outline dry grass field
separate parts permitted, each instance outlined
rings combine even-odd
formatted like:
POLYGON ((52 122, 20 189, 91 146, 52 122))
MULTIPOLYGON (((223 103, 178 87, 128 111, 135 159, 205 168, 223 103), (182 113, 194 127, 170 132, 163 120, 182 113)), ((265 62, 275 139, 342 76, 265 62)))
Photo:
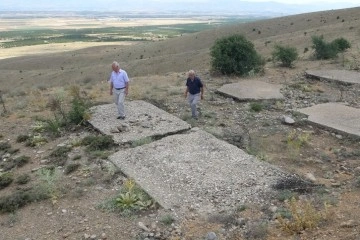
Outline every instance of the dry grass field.
MULTIPOLYGON (((18 239, 146 239, 138 225, 142 221, 156 233, 160 233, 168 239, 205 239, 206 234, 212 230, 221 239, 266 239, 270 240, 287 239, 334 239, 360 239, 360 162, 359 141, 301 122, 301 116, 292 115, 299 122, 294 126, 282 125, 279 118, 288 113, 284 102, 264 103, 262 112, 251 111, 251 104, 232 100, 215 94, 216 89, 224 84, 242 81, 237 77, 212 75, 210 69, 210 48, 218 38, 238 33, 243 34, 254 43, 257 51, 266 59, 270 59, 275 43, 296 47, 300 56, 293 68, 282 68, 268 60, 263 76, 250 76, 246 78, 284 85, 284 91, 295 96, 305 96, 301 99, 292 99, 297 107, 305 100, 316 103, 324 98, 328 101, 348 101, 353 107, 360 108, 360 86, 342 86, 328 82, 306 79, 303 72, 307 69, 343 69, 360 71, 360 8, 354 8, 296 15, 216 28, 161 41, 130 44, 92 45, 76 43, 58 45, 50 49, 48 45, 11 49, 6 53, 0 53, 0 88, 7 113, 0 104, 0 143, 10 143, 12 151, 0 148, 3 161, 19 155, 30 156, 30 162, 11 171, 15 179, 27 174, 31 180, 26 184, 13 183, 0 191, 0 196, 6 196, 39 183, 42 179, 33 170, 44 164, 50 154, 60 146, 73 146, 69 156, 72 162, 78 163, 78 169, 68 175, 59 174, 59 180, 47 178, 48 189, 54 181, 57 185, 51 199, 32 203, 11 213, 2 213, 0 217, 1 239, 7 240, 18 239), (284 192, 268 206, 245 205, 238 208, 233 214, 221 215, 208 219, 192 214, 171 224, 170 213, 158 208, 129 216, 101 210, 98 206, 116 194, 125 178, 106 161, 106 153, 90 155, 79 142, 85 135, 96 134, 90 127, 74 127, 69 131, 62 131, 59 137, 49 137, 34 147, 29 147, 18 141, 19 135, 30 134, 38 128, 38 119, 52 119, 54 114, 51 110, 51 98, 62 97, 65 107, 69 106, 70 93, 75 85, 95 104, 108 103, 112 101, 108 93, 107 80, 113 60, 119 61, 122 68, 128 72, 131 82, 128 100, 141 99, 148 101, 202 129, 243 149, 261 159, 305 178, 310 172, 323 187, 314 192, 304 193, 284 192), (190 69, 194 69, 206 84, 205 98, 201 103, 202 118, 195 122, 189 118, 189 110, 183 96, 186 73, 190 69), (322 36, 329 41, 344 36, 353 46, 335 60, 314 60, 311 39, 313 35, 322 36), (303 222, 315 225, 297 226, 282 223, 279 217, 304 213, 308 213, 303 222), (288 198, 295 195, 299 201, 293 202, 288 198), (310 206, 302 203, 311 202, 310 206), (294 233, 288 230, 297 229, 294 233)), ((46 135, 38 132, 37 137, 46 135)))

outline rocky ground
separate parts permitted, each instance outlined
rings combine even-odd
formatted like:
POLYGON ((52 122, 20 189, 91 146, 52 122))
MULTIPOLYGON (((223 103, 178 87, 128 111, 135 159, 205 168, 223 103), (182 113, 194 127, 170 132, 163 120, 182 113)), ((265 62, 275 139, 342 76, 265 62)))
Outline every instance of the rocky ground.
MULTIPOLYGON (((186 216, 179 218, 172 213, 156 207, 142 212, 124 215, 105 207, 108 200, 117 195, 126 177, 102 155, 90 155, 78 143, 84 136, 97 133, 89 127, 73 127, 70 132, 63 132, 59 138, 50 138, 44 144, 34 147, 29 147, 16 141, 19 135, 30 133, 34 127, 37 116, 50 117, 51 113, 47 108, 39 109, 39 104, 30 104, 23 108, 18 106, 20 97, 7 98, 6 103, 10 113, 1 115, 1 142, 9 143, 14 151, 1 151, 2 162, 24 155, 30 157, 30 162, 12 170, 16 180, 25 173, 32 179, 26 184, 13 183, 0 191, 2 197, 40 183, 40 177, 35 170, 49 161, 51 153, 59 146, 72 146, 72 150, 68 154, 68 162, 78 163, 79 169, 67 175, 64 174, 65 168, 59 168, 59 180, 53 198, 33 203, 11 213, 0 214, 1 240, 20 239, 172 239, 216 239, 214 234, 220 239, 360 239, 360 223, 357 218, 360 213, 360 187, 359 140, 325 129, 310 125, 294 110, 324 102, 343 101, 356 108, 360 108, 359 85, 341 85, 330 82, 308 79, 298 70, 290 70, 280 79, 281 74, 277 68, 267 68, 268 82, 280 83, 284 85, 282 92, 285 97, 284 101, 263 102, 257 103, 240 102, 216 94, 216 89, 223 84, 239 81, 241 79, 210 76, 207 70, 198 73, 207 85, 205 98, 200 105, 201 116, 198 121, 191 120, 189 109, 183 97, 183 85, 184 75, 176 73, 169 74, 163 79, 176 79, 176 88, 167 83, 163 87, 151 88, 151 93, 129 95, 128 99, 144 99, 170 113, 187 121, 194 127, 198 127, 254 155, 259 159, 270 163, 322 186, 323 187, 305 191, 296 191, 296 183, 288 188, 292 191, 284 191, 267 205, 254 205, 250 203, 239 207, 232 213, 221 213, 205 218, 192 211, 186 216), (290 213, 289 198, 294 194, 298 199, 311 201, 317 212, 324 212, 323 202, 328 202, 327 215, 314 229, 307 229, 291 234, 282 229, 278 216, 290 213), (284 124, 284 115, 294 120, 294 124, 284 124)), ((100 102, 110 99, 105 94, 94 100, 100 102)), ((39 96, 44 97, 53 94, 46 89, 39 96)), ((117 150, 116 146, 107 152, 108 155, 117 150)), ((137 89, 135 80, 133 90, 137 89)), ((301 209, 300 202, 297 206, 301 209)))

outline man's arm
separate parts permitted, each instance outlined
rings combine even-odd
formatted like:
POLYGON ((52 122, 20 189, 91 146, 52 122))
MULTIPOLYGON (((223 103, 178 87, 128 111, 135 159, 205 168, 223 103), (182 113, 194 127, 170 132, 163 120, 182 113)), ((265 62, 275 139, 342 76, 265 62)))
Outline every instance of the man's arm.
POLYGON ((188 88, 187 86, 184 94, 185 98, 187 98, 188 88))
POLYGON ((114 94, 113 93, 113 83, 110 79, 110 95, 114 94))
POLYGON ((128 95, 129 86, 129 82, 126 82, 125 85, 125 95, 128 95))

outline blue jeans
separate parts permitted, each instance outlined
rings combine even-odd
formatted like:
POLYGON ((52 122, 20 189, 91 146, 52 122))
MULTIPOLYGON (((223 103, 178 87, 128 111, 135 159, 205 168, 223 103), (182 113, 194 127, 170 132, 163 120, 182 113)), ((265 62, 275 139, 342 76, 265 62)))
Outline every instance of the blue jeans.
POLYGON ((192 114, 192 117, 195 118, 198 116, 197 109, 197 105, 200 100, 200 93, 196 94, 189 94, 188 97, 188 101, 190 105, 192 114))

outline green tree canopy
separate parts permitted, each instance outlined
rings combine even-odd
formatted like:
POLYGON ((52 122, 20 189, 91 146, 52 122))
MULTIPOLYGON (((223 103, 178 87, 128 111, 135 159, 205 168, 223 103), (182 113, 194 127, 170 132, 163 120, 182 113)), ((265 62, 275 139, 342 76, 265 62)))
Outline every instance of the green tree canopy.
POLYGON ((222 38, 217 40, 211 49, 211 53, 212 61, 211 59, 212 70, 224 74, 233 74, 242 76, 248 74, 253 71, 254 73, 261 71, 265 62, 261 57, 256 51, 252 42, 248 41, 245 37, 241 35, 236 34, 231 36, 222 38))

